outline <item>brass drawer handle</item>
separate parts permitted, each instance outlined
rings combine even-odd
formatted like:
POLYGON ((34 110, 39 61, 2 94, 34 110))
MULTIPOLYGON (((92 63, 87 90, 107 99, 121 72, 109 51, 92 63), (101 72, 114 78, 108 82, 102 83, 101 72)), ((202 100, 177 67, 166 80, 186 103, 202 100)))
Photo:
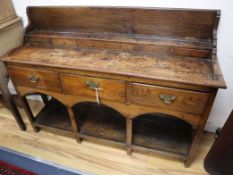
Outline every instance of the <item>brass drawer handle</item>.
POLYGON ((29 79, 31 83, 37 83, 39 81, 39 77, 33 76, 35 75, 29 75, 28 78, 29 79))
POLYGON ((176 98, 176 96, 174 96, 166 94, 160 94, 160 96, 159 94, 160 98, 163 102, 163 103, 167 104, 171 104, 176 98))
POLYGON ((94 90, 99 88, 99 87, 98 83, 94 82, 90 80, 88 80, 87 79, 86 84, 89 88, 94 89, 94 90))

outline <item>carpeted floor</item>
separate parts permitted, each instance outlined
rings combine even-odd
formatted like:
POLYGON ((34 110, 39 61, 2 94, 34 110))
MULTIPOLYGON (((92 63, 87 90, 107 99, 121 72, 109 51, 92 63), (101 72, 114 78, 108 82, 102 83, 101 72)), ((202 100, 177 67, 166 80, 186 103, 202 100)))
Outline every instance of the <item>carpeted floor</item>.
POLYGON ((18 167, 7 163, 2 161, 0 161, 0 175, 38 175, 34 173, 18 167))
POLYGON ((60 165, 54 163, 43 161, 45 160, 38 159, 34 157, 28 156, 24 154, 10 150, 6 148, 0 147, 0 175, 84 175, 84 173, 74 170, 68 169, 60 165))

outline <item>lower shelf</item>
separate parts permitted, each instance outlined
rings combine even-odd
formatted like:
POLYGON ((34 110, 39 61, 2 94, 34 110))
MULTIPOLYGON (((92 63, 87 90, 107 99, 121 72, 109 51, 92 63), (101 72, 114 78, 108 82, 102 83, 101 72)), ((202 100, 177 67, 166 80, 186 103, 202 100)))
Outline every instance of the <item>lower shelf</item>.
POLYGON ((70 133, 72 133, 72 128, 68 114, 66 107, 55 99, 51 99, 47 105, 41 110, 35 118, 35 120, 34 125, 40 128, 41 128, 60 134, 66 135, 70 133))
POLYGON ((158 116, 146 115, 137 118, 133 120, 133 145, 139 147, 141 147, 152 150, 157 150, 167 152, 169 152, 173 154, 177 154, 181 156, 186 156, 190 147, 192 140, 192 126, 185 122, 172 117, 162 116, 158 116))
MULTIPOLYGON (((181 157, 186 157, 192 141, 192 127, 187 123, 174 117, 145 115, 133 119, 133 131, 132 140, 133 138, 132 147, 136 150, 149 150, 157 152, 165 152, 181 157)), ((79 131, 79 136, 88 139, 106 140, 113 143, 124 145, 126 144, 126 119, 119 113, 115 110, 103 105, 99 105, 95 103, 80 103, 73 108, 78 121, 79 131)), ((70 136, 74 136, 74 135, 66 107, 56 100, 52 99, 38 114, 35 119, 34 125, 40 128, 59 134, 70 136)))
POLYGON ((126 122, 124 117, 116 111, 108 107, 101 105, 101 106, 95 103, 82 103, 74 107, 74 110, 77 117, 78 123, 79 121, 80 134, 91 136, 104 139, 110 140, 112 141, 125 143, 126 141, 126 122))

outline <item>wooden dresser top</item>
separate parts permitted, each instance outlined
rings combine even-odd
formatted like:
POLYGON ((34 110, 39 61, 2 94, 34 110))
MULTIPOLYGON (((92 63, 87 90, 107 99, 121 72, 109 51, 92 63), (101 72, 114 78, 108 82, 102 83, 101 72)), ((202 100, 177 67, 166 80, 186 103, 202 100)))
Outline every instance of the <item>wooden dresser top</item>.
POLYGON ((8 57, 4 60, 8 62, 12 62, 44 66, 74 69, 116 74, 128 76, 132 76, 160 80, 166 80, 176 82, 202 85, 204 84, 208 86, 221 86, 219 77, 214 77, 212 65, 211 61, 206 59, 185 58, 181 57, 176 58, 168 56, 138 53, 114 51, 113 50, 81 49, 80 50, 68 49, 53 48, 29 46, 25 46, 8 57))
POLYGON ((219 11, 209 10, 167 9, 118 8, 72 7, 28 7, 28 15, 30 23, 27 28, 24 38, 24 45, 11 53, 9 56, 2 58, 7 64, 14 63, 73 69, 136 77, 174 82, 218 88, 226 88, 216 56, 216 35, 219 16, 219 11))

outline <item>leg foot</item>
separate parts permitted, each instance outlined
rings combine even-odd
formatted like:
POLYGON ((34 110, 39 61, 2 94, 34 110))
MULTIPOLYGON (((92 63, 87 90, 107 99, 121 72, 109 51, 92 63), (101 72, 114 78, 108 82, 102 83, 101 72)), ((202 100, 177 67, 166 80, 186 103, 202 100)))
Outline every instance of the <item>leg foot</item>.
POLYGON ((40 130, 40 128, 34 126, 32 127, 34 132, 38 133, 40 130))
POLYGON ((191 162, 186 160, 185 162, 184 160, 184 166, 185 168, 189 168, 191 164, 191 162))
POLYGON ((78 142, 80 145, 83 139, 79 137, 76 137, 77 144, 78 142))
POLYGON ((26 131, 27 130, 26 126, 20 126, 21 131, 26 131))
POLYGON ((127 150, 126 150, 128 155, 132 155, 132 151, 133 152, 132 148, 128 147, 127 150))

